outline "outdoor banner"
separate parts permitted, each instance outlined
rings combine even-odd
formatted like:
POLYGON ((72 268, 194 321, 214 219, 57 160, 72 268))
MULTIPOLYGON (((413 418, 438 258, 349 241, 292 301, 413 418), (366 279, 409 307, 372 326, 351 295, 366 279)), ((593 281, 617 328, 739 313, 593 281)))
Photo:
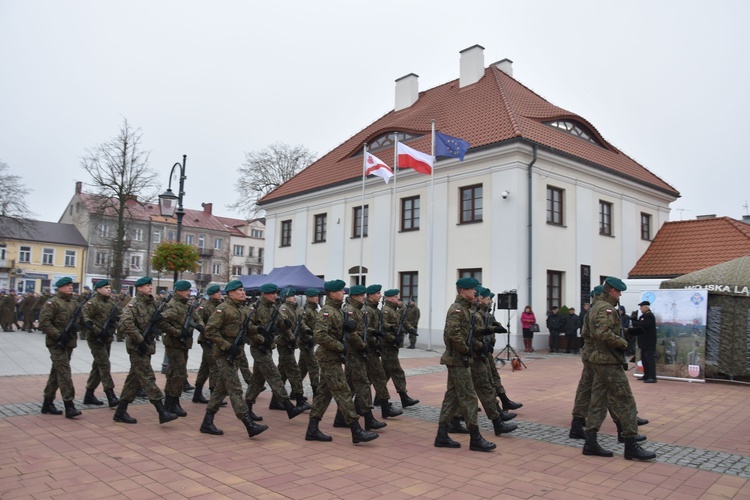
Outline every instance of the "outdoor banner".
POLYGON ((651 302, 650 308, 656 318, 657 334, 657 355, 656 372, 658 377, 665 377, 704 381, 705 373, 706 333, 708 294, 707 290, 662 289, 643 291, 641 300, 651 302))

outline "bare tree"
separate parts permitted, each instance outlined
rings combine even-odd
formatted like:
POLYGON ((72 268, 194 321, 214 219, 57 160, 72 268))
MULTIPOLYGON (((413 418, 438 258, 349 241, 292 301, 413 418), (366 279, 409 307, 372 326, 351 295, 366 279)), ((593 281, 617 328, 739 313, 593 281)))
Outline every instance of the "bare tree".
POLYGON ((136 204, 142 205, 151 201, 159 190, 156 173, 151 170, 148 165, 150 153, 141 149, 141 131, 130 126, 125 118, 117 136, 93 148, 87 150, 82 159, 82 166, 90 175, 97 205, 93 211, 103 217, 113 217, 116 221, 116 233, 112 245, 112 263, 113 289, 119 290, 124 264, 124 256, 128 246, 126 236, 130 219, 130 208, 136 204))
POLYGON ((238 209, 249 217, 256 217, 261 211, 257 206, 258 200, 273 189, 284 183, 316 160, 317 154, 302 145, 292 146, 282 143, 274 143, 262 150, 246 153, 244 163, 238 170, 240 176, 235 189, 239 194, 239 199, 230 208, 238 209))
POLYGON ((13 233, 17 235, 25 234, 34 229, 34 221, 29 219, 33 214, 30 210, 26 202, 26 197, 30 194, 31 190, 22 183, 21 177, 10 173, 10 166, 0 160, 0 237, 13 233))

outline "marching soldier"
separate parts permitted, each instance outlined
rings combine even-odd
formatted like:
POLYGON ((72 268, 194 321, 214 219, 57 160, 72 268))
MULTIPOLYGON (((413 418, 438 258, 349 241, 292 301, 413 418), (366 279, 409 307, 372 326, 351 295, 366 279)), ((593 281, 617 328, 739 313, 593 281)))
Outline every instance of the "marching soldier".
MULTIPOLYGON (((304 396, 304 394, 300 370, 295 357, 295 350, 298 344, 294 334, 297 321, 295 291, 291 287, 283 290, 281 298, 283 302, 279 309, 279 316, 283 318, 275 338, 278 354, 278 369, 283 383, 289 380, 291 387, 290 399, 295 399, 297 407, 311 409, 304 396)), ((285 410, 273 396, 269 408, 270 409, 285 410)))
POLYGON ((368 346, 367 367, 368 377, 375 389, 376 403, 381 407, 382 419, 396 417, 403 414, 402 410, 394 409, 390 401, 390 394, 387 387, 387 379, 381 359, 383 344, 383 337, 381 321, 383 314, 378 307, 382 293, 382 285, 374 284, 367 287, 367 316, 369 333, 368 338, 368 346))
POLYGON ((313 333, 317 316, 319 297, 320 291, 315 288, 308 288, 305 292, 307 300, 297 320, 302 321, 300 328, 298 346, 300 350, 299 361, 300 375, 302 380, 308 374, 314 397, 317 393, 319 382, 319 368, 314 351, 314 345, 313 333))
POLYGON ((41 413, 59 415, 63 413, 54 406, 54 400, 58 387, 64 402, 66 418, 72 418, 82 415, 74 406, 75 391, 72 380, 70 361, 73 350, 77 347, 76 328, 66 331, 66 326, 74 314, 77 306, 72 299, 73 288, 72 279, 67 276, 58 280, 55 285, 57 289, 56 294, 44 304, 40 316, 40 329, 45 335, 45 343, 50 353, 52 365, 49 377, 44 390, 44 400, 41 413))
POLYGON ((398 357, 400 345, 402 338, 397 338, 397 333, 401 325, 401 336, 406 332, 410 332, 415 329, 405 321, 401 324, 403 314, 399 314, 398 308, 401 304, 398 294, 399 290, 391 289, 384 292, 386 299, 383 309, 383 323, 382 328, 384 336, 383 348, 381 357, 383 366, 387 379, 392 379, 395 387, 400 397, 403 408, 418 404, 419 400, 411 399, 407 393, 406 378, 398 357))
MULTIPOLYGON (((195 388, 192 400, 195 403, 207 404, 208 402, 202 394, 203 386, 208 380, 210 392, 213 390, 213 379, 211 378, 215 371, 216 363, 212 355, 213 345, 206 337, 205 332, 200 332, 197 341, 202 350, 202 354, 201 363, 196 378, 195 388)), ((219 285, 212 285, 205 291, 209 299, 198 308, 198 312, 205 326, 207 325, 210 317, 222 301, 221 289, 219 285)))
POLYGON ((107 397, 109 408, 117 407, 119 400, 114 392, 114 382, 111 376, 110 352, 113 339, 113 333, 119 319, 119 313, 114 311, 114 316, 107 331, 101 331, 112 310, 119 305, 111 300, 111 287, 107 279, 96 282, 94 286, 95 293, 93 298, 89 299, 83 306, 82 314, 83 322, 87 330, 87 342, 93 357, 92 369, 86 384, 86 392, 83 402, 85 404, 104 405, 93 393, 100 382, 107 397))
POLYGON ((419 320, 421 315, 420 311, 415 302, 411 297, 407 307, 406 321, 410 324, 412 329, 409 332, 409 344, 408 349, 415 349, 417 337, 418 337, 417 329, 419 320))
POLYGON ((27 293, 20 306, 20 309, 23 317, 22 331, 32 332, 34 321, 34 310, 37 300, 34 292, 27 293))
MULTIPOLYGON (((83 287, 83 291, 79 294, 81 295, 74 296, 76 301, 78 305, 82 304, 89 300, 91 297, 92 292, 90 287, 87 285, 83 287)), ((88 329, 83 321, 83 319, 81 316, 79 323, 79 335, 81 340, 86 340, 87 336, 88 329)))

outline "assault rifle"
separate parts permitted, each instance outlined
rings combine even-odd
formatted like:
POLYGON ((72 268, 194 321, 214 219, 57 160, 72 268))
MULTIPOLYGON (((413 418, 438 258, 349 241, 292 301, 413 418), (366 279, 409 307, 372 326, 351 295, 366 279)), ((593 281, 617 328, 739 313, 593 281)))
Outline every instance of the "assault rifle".
POLYGON ((348 341, 350 329, 356 328, 356 324, 353 328, 351 325, 352 321, 348 318, 349 297, 346 297, 344 306, 343 310, 342 333, 342 338, 343 350, 340 356, 342 363, 344 363, 348 352, 348 341))
POLYGON ((475 328, 476 316, 478 309, 479 303, 477 299, 474 310, 471 316, 470 327, 467 342, 468 351, 465 360, 467 363, 471 361, 473 350, 474 332, 475 328))
POLYGON ((300 309, 296 316, 296 322, 295 327, 293 331, 293 338, 291 347, 293 351, 300 344, 299 339, 300 331, 300 327, 302 323, 302 318, 304 310, 305 309, 301 308, 300 309))
MULTIPOLYGON (((243 349, 244 345, 248 340, 246 336, 247 330, 251 322, 254 317, 257 310, 251 306, 250 307, 251 309, 246 316, 234 340, 232 345, 240 349, 243 349)), ((230 354, 227 354, 226 358, 228 362, 232 362, 234 357, 230 354)))
POLYGON ((493 305, 491 309, 488 307, 485 317, 484 323, 484 327, 485 331, 489 329, 493 328, 492 333, 483 335, 483 348, 486 354, 492 352, 494 346, 491 340, 491 335, 495 333, 494 328, 492 324, 491 318, 494 318, 495 304, 493 300, 493 305))
POLYGON ((113 306, 101 328, 100 332, 96 340, 100 343, 105 343, 113 337, 111 331, 113 327, 119 319, 117 313, 119 309, 119 304, 123 301, 126 296, 123 292, 113 306))
POLYGON ((156 326, 157 322, 162 319, 161 313, 171 299, 173 294, 171 291, 168 295, 166 300, 161 301, 156 310, 145 327, 142 332, 143 340, 137 347, 138 352, 142 356, 148 355, 150 343, 154 341, 156 326))
POLYGON ((404 307, 403 311, 399 320, 399 325, 395 335, 393 346, 398 350, 403 342, 403 335, 404 337, 403 329, 404 321, 409 307, 408 305, 404 307))
POLYGON ((259 332, 264 336, 265 341, 259 348, 263 353, 267 353, 270 350, 274 340, 275 323, 279 313, 280 308, 283 303, 283 299, 277 297, 276 304, 268 323, 265 327, 261 326, 258 328, 259 332))
POLYGON ((368 328, 367 304, 363 304, 362 310, 363 312, 363 320, 364 324, 363 331, 363 340, 365 345, 364 349, 361 353, 363 359, 367 359, 367 356, 369 348, 368 339, 369 341, 368 328))
POLYGON ((56 345, 57 347, 66 348, 69 341, 77 336, 78 329, 76 325, 81 314, 83 305, 90 299, 90 293, 78 305, 66 324, 62 334, 58 338, 56 345))
MULTIPOLYGON (((627 338, 624 333, 624 329, 621 320, 619 316, 619 301, 618 301, 615 312, 617 312, 619 327, 619 336, 627 342, 627 338)), ((624 371, 628 371, 629 369, 626 355, 624 351, 618 350, 616 354, 618 354, 621 358, 622 367, 624 371)))
POLYGON ((192 337, 194 331, 197 327, 200 331, 199 325, 193 321, 193 316, 199 304, 197 302, 194 298, 189 301, 189 305, 188 310, 181 329, 180 339, 185 344, 188 337, 192 337))

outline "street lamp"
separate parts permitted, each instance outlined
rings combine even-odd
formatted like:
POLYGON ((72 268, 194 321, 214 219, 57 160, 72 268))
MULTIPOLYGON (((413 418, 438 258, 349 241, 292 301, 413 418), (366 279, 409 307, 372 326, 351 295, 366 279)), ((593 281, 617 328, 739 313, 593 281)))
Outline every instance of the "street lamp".
MULTIPOLYGON (((159 196, 159 203, 161 216, 170 218, 176 215, 177 219, 177 234, 176 239, 179 244, 181 237, 182 220, 184 216, 183 202, 184 190, 186 155, 183 155, 183 159, 181 164, 178 162, 174 164, 171 170, 169 178, 169 182, 167 191, 159 196), (180 171, 179 193, 176 197, 171 188, 171 184, 175 169, 179 167, 180 171)), ((178 272, 176 269, 174 273, 173 281, 176 282, 178 278, 178 272)))

